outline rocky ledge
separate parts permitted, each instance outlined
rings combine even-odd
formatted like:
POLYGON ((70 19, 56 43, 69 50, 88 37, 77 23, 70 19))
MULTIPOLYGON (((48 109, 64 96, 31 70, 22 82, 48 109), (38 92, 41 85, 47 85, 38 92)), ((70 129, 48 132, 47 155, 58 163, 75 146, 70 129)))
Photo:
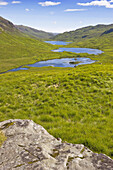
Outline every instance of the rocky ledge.
POLYGON ((103 154, 100 154, 94 153, 83 145, 81 144, 76 144, 64 143, 60 140, 62 139, 57 139, 52 136, 41 126, 37 124, 30 120, 9 120, 0 123, 0 130, 4 133, 7 138, 6 140, 0 148, 0 170, 99 170, 113 170, 113 160, 111 159, 107 156, 103 154))

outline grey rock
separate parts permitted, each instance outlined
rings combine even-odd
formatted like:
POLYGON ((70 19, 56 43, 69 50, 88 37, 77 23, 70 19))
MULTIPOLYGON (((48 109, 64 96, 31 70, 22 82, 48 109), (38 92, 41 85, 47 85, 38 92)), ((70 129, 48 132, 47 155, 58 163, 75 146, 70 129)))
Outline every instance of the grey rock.
POLYGON ((60 140, 62 139, 57 139, 52 136, 41 126, 35 123, 31 120, 21 120, 15 119, 17 120, 10 120, 2 122, 0 122, 0 130, 6 135, 7 139, 1 147, 0 150, 0 170, 99 170, 113 170, 113 160, 107 156, 103 154, 100 154, 94 153, 83 145, 81 144, 74 144, 64 143, 60 140))

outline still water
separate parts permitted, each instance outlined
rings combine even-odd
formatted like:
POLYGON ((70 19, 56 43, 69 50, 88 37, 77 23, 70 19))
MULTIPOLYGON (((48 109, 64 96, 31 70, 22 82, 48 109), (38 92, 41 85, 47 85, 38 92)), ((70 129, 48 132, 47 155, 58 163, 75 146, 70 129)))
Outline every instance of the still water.
POLYGON ((56 59, 44 61, 41 61, 33 64, 27 65, 30 67, 42 67, 46 66, 59 67, 75 67, 79 65, 88 64, 94 63, 96 61, 94 61, 89 58, 75 58, 77 59, 73 58, 63 58, 59 59, 56 59))
MULTIPOLYGON (((33 67, 42 67, 46 66, 59 67, 75 67, 79 65, 90 64, 94 63, 96 61, 89 59, 91 58, 85 58, 82 57, 78 58, 67 58, 55 59, 43 61, 37 62, 33 64, 26 65, 26 66, 33 67)), ((58 48, 60 49, 51 50, 54 52, 64 52, 64 51, 76 53, 85 53, 97 55, 103 53, 102 51, 97 49, 83 48, 58 48)), ((72 42, 56 41, 46 41, 44 42, 49 43, 55 45, 66 45, 72 42)), ((18 67, 20 68, 16 68, 11 70, 6 71, 8 72, 13 71, 11 72, 22 70, 28 70, 28 68, 18 67)))
POLYGON ((71 42, 58 41, 44 41, 47 43, 54 45, 67 45, 71 43, 71 42))

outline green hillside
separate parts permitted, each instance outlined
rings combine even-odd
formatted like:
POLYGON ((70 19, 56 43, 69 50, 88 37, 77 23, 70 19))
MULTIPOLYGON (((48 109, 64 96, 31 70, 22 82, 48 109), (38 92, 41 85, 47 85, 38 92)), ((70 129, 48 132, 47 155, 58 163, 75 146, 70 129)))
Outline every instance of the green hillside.
POLYGON ((6 32, 14 34, 20 34, 21 36, 21 32, 19 31, 18 30, 14 25, 13 23, 5 19, 0 16, 0 30, 6 32))
MULTIPOLYGON (((78 54, 66 52, 58 53, 51 52, 52 49, 58 48, 58 46, 50 45, 35 39, 29 38, 19 34, 17 35, 9 33, 2 28, 0 31, 0 72, 8 70, 12 68, 42 60, 67 57, 88 57, 97 61, 93 64, 89 65, 82 65, 75 68, 55 68, 51 67, 31 68, 28 70, 13 72, 9 72, 4 74, 0 74, 0 121, 8 119, 31 119, 40 124, 54 136, 62 138, 63 141, 74 143, 81 143, 98 153, 104 153, 113 158, 113 86, 113 34, 111 30, 103 35, 100 35, 107 30, 98 29, 97 33, 98 35, 92 38, 84 39, 84 41, 74 42, 66 47, 81 47, 96 48, 101 50, 105 53, 98 55, 78 54)), ((0 144, 4 141, 4 135, 0 134, 1 137, 0 144)))
POLYGON ((52 50, 52 45, 49 45, 45 43, 38 41, 40 40, 36 40, 29 38, 27 38, 23 36, 16 35, 12 35, 1 30, 0 37, 0 72, 25 64, 26 64, 36 59, 40 58, 42 52, 50 52, 51 48, 52 50))
POLYGON ((0 72, 3 72, 16 67, 27 64, 42 60, 44 60, 52 58, 59 58, 65 55, 65 53, 60 55, 57 53, 51 52, 52 49, 56 48, 56 47, 50 44, 45 43, 37 39, 38 40, 30 38, 28 35, 22 33, 17 29, 15 28, 14 24, 7 20, 1 17, 0 18, 0 72))
POLYGON ((1 30, 0 28, 0 72, 3 72, 13 68, 21 66, 27 64, 33 63, 41 60, 45 60, 49 59, 65 57, 69 56, 73 56, 73 54, 67 53, 66 52, 62 53, 55 53, 50 50, 52 50, 58 47, 50 44, 34 39, 18 34, 12 34, 1 30))
POLYGON ((52 38, 55 40, 70 41, 77 41, 75 42, 79 41, 82 41, 86 39, 95 38, 93 37, 97 38, 101 36, 102 36, 103 33, 111 29, 113 29, 113 24, 109 25, 102 25, 90 26, 78 29, 74 31, 66 32, 62 33, 64 34, 59 34, 52 38))
POLYGON ((39 30, 29 27, 21 25, 16 25, 16 28, 22 32, 30 36, 30 37, 34 37, 40 39, 38 38, 43 39, 48 39, 53 37, 54 35, 54 34, 46 32, 39 30))

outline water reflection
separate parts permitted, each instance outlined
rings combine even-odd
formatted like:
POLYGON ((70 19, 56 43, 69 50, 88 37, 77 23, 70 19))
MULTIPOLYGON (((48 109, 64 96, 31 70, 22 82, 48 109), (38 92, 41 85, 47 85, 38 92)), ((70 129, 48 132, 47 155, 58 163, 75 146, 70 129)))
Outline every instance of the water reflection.
POLYGON ((90 64, 96 62, 94 61, 89 58, 75 58, 77 59, 73 58, 62 58, 60 59, 56 59, 44 61, 41 61, 33 64, 27 65, 30 67, 42 67, 46 66, 59 67, 73 67, 84 64, 90 64))

